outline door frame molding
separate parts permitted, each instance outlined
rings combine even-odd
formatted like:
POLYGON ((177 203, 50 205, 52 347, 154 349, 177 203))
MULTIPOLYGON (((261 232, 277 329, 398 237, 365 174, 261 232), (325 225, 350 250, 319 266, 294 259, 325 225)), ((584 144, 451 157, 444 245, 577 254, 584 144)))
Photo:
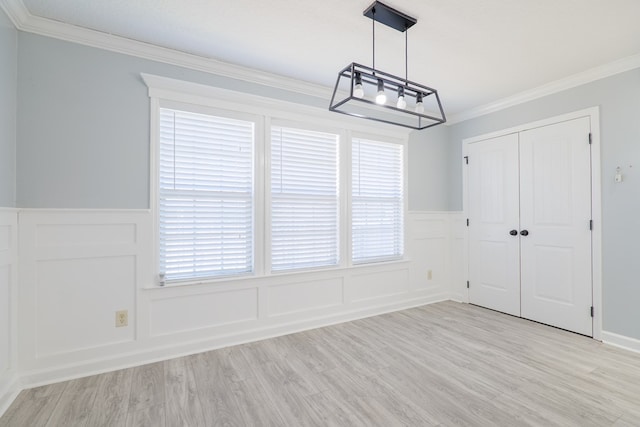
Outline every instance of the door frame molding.
MULTIPOLYGON (((589 116, 592 136, 591 147, 591 205, 593 225, 592 236, 592 295, 594 311, 593 324, 593 339, 602 341, 602 320, 603 316, 602 293, 602 236, 601 193, 602 189, 601 170, 600 117, 599 106, 580 110, 484 134, 468 138, 462 140, 463 164, 463 212, 468 218, 468 171, 465 162, 465 156, 468 156, 469 145, 489 139, 515 133, 589 116)), ((465 257, 464 264, 466 268, 465 272, 466 280, 469 280, 469 235, 467 227, 465 231, 465 257)), ((467 289, 465 302, 469 303, 469 293, 467 289)))

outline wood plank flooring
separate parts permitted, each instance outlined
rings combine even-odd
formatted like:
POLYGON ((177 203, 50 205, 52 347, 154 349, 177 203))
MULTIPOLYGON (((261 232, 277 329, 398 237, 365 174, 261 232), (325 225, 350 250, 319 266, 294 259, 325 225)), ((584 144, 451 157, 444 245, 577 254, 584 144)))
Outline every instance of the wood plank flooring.
POLYGON ((610 426, 619 427, 640 426, 640 355, 607 346, 585 337, 466 304, 445 302, 276 338, 23 391, 0 420, 0 426, 330 426, 610 426))

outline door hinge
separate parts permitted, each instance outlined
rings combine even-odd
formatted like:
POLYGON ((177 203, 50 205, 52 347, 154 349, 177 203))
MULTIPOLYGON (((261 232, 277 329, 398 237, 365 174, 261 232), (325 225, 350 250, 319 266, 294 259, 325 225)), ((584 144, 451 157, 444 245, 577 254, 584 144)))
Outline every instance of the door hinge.
POLYGON ((465 165, 466 163, 468 166, 469 162, 469 156, 464 156, 465 161, 465 165))
POLYGON ((594 308, 592 305, 590 308, 590 315, 593 319, 594 315, 594 308))
POLYGON ((471 288, 470 287, 470 282, 468 281, 466 282, 467 286, 467 289, 471 288))
POLYGON ((589 230, 591 230, 592 232, 593 228, 593 220, 590 220, 589 223, 589 230))
POLYGON ((466 226, 468 227, 470 224, 469 218, 467 218, 466 221, 466 226))
POLYGON ((592 144, 592 133, 589 133, 589 144, 592 144))

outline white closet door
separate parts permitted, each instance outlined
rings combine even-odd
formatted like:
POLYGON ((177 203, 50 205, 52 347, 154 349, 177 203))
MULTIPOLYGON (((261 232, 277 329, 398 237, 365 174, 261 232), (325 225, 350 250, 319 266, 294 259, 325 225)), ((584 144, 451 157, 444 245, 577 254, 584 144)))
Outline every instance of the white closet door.
POLYGON ((520 133, 520 222, 521 234, 520 238, 521 264, 521 303, 522 317, 587 335, 592 336, 592 318, 590 312, 592 296, 591 232, 589 226, 591 215, 591 157, 589 141, 590 119, 586 117, 526 131, 520 133))
POLYGON ((519 207, 518 192, 519 173, 518 168, 518 134, 512 134, 472 144, 469 147, 468 184, 470 225, 469 230, 469 275, 470 279, 469 298, 471 303, 514 315, 520 316, 520 281, 518 223, 518 211, 519 207), (512 229, 516 235, 509 234, 512 229))

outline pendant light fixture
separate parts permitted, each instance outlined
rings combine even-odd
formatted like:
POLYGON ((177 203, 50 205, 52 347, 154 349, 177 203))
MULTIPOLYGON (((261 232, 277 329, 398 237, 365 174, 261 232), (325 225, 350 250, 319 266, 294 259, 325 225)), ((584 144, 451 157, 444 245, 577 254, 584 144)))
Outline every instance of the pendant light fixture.
POLYGON ((416 19, 402 13, 376 0, 362 14, 372 20, 373 59, 371 68, 354 62, 339 72, 329 108, 330 111, 414 129, 423 129, 445 123, 446 119, 440 99, 435 89, 408 80, 408 29, 417 23, 416 19), (377 21, 405 34, 405 77, 403 78, 375 69, 375 25, 377 21), (393 97, 390 101, 387 96, 393 97))

